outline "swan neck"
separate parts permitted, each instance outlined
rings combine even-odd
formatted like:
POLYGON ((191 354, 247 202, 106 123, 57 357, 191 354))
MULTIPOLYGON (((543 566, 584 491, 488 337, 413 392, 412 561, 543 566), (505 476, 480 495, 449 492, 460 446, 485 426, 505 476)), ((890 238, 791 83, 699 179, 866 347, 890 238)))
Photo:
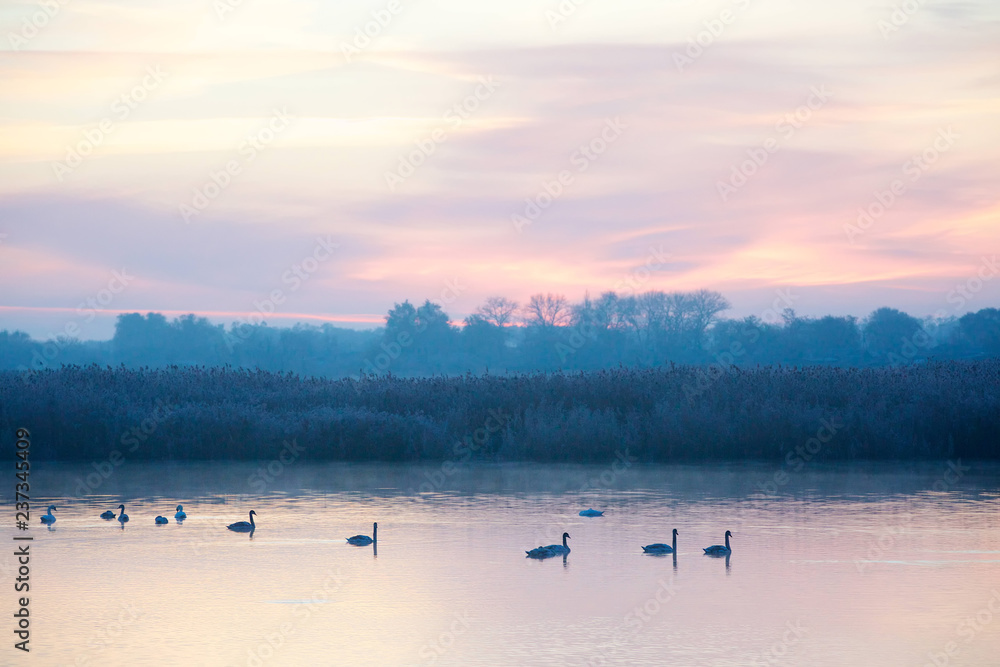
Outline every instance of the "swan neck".
POLYGON ((249 516, 250 522, 251 527, 255 527, 254 518, 254 516, 252 512, 249 516))
POLYGON ((725 537, 725 545, 728 550, 730 547, 730 537, 728 533, 727 533, 725 537))

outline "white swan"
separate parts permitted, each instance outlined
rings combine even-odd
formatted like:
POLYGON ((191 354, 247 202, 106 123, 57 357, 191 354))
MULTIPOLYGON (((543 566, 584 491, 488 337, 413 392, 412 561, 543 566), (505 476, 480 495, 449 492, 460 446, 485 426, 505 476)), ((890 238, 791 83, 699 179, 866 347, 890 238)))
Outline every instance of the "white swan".
POLYGON ((226 527, 229 529, 238 532, 253 532, 255 529, 254 519, 255 511, 252 509, 249 513, 250 522, 242 521, 231 524, 226 527))
POLYGON ((121 511, 117 519, 121 524, 123 524, 129 521, 129 516, 125 512, 125 507, 123 503, 118 507, 121 511))
POLYGON ((53 524, 56 520, 56 516, 52 515, 52 511, 56 510, 56 506, 48 506, 47 510, 47 514, 41 516, 41 523, 48 524, 53 524))
POLYGON ((115 519, 116 515, 113 511, 109 510, 107 510, 100 515, 100 518, 107 520, 110 520, 115 519))
POLYGON ((155 519, 155 524, 160 525, 167 524, 169 520, 165 517, 161 516, 157 516, 155 519))
POLYGON ((541 546, 526 552, 527 558, 542 559, 553 557, 557 554, 547 547, 541 546))
POLYGON ((590 517, 597 517, 602 516, 604 512, 596 510, 590 508, 579 512, 579 516, 590 517))
POLYGON ((676 553, 676 544, 678 532, 677 529, 673 529, 672 536, 672 545, 668 545, 663 543, 656 543, 645 546, 642 547, 645 553, 659 554, 676 553))
POLYGON ((183 510, 183 506, 179 504, 176 508, 176 513, 174 518, 178 520, 182 520, 187 518, 186 514, 183 510))
POLYGON ((366 546, 376 541, 377 541, 377 521, 373 525, 373 535, 370 537, 363 535, 357 535, 347 538, 347 543, 357 546, 366 546))
POLYGON ((728 529, 725 534, 725 546, 719 545, 714 545, 704 549, 705 555, 715 555, 719 556, 732 554, 732 550, 730 546, 730 538, 732 534, 728 529))

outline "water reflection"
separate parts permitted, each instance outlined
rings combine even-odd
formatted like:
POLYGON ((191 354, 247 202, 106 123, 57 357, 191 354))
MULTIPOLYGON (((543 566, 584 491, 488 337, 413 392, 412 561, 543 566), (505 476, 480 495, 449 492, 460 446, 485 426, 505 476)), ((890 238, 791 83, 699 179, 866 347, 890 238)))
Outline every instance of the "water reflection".
POLYGON ((248 532, 252 534, 256 527, 254 519, 256 512, 255 510, 249 510, 249 521, 240 521, 227 525, 228 530, 236 532, 248 532))
MULTIPOLYGON (((452 487, 427 494, 406 494, 422 472, 389 466, 306 466, 278 477, 265 493, 249 493, 252 468, 229 464, 152 469, 132 463, 107 481, 104 495, 84 498, 71 496, 78 470, 37 472, 40 488, 68 490, 68 495, 45 498, 60 506, 59 531, 36 531, 44 601, 37 611, 39 626, 58 629, 39 650, 39 664, 183 664, 274 665, 328 664, 330 653, 358 665, 419 664, 453 665, 540 664, 768 664, 772 646, 782 649, 782 664, 837 665, 921 664, 952 640, 961 620, 983 609, 1000 574, 1000 475, 982 470, 963 478, 964 488, 926 494, 937 473, 815 469, 783 486, 784 497, 764 497, 738 481, 767 475, 754 469, 633 468, 616 489, 581 489, 578 480, 594 478, 593 470, 540 466, 461 471, 452 487), (636 547, 673 523, 693 549, 673 553, 670 567, 636 547), (726 553, 726 578, 697 545, 713 543, 728 525, 738 537, 741 572, 736 576, 726 553), (378 515, 387 543, 380 559, 373 539, 371 561, 344 548, 344 539, 378 515), (562 566, 525 560, 524 545, 546 544, 565 531, 574 535, 572 554, 562 553, 562 566), (98 513, 116 498, 127 499, 137 524, 110 536, 98 513), (251 504, 267 517, 261 536, 246 530, 252 547, 223 530, 251 504), (152 517, 168 498, 185 498, 191 515, 183 525, 154 530, 152 517), (199 567, 186 569, 183 583, 172 576, 180 559, 196 553, 199 567), (581 505, 608 509, 601 521, 578 516, 581 505), (806 630, 799 641, 782 644, 789 623, 806 630), (114 641, 93 642, 115 627, 114 641), (321 525, 302 518, 328 516, 321 525)), ((989 631, 960 646, 965 665, 992 665, 1000 651, 1000 633, 989 631)))
POLYGON ((678 570, 677 569, 677 565, 678 559, 676 550, 671 552, 659 552, 645 551, 642 555, 656 559, 665 558, 668 556, 672 557, 672 566, 674 571, 678 570))

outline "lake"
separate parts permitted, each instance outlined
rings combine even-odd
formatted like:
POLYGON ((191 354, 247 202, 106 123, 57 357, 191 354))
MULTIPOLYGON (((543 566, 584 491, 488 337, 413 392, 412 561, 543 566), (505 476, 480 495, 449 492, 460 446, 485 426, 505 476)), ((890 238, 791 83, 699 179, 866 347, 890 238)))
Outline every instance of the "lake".
MULTIPOLYGON (((38 665, 714 665, 997 665, 1000 654, 1000 468, 965 461, 924 465, 778 466, 646 466, 622 456, 605 466, 504 465, 457 469, 450 466, 320 465, 301 462, 268 469, 249 464, 123 465, 104 479, 92 466, 34 463, 32 470, 31 663, 38 665), (558 542, 568 531, 571 554, 537 562, 525 557, 525 549, 558 542), (640 545, 669 541, 673 527, 679 530, 677 557, 643 555, 640 545), (726 529, 733 531, 731 558, 705 557, 701 548, 722 542, 726 529), (346 545, 346 536, 368 534, 379 523, 377 549, 346 545), (98 516, 121 502, 132 520, 123 528, 98 516), (251 535, 227 531, 226 524, 245 519, 253 508, 258 529, 251 535), (38 523, 45 504, 58 506, 51 530, 38 523), (603 518, 578 517, 588 506, 607 511, 603 518), (190 518, 179 524, 171 517, 180 502, 190 518), (157 513, 171 518, 168 526, 153 525, 157 513)), ((6 582, 15 578, 15 557, 0 558, 6 582)), ((21 656, 10 644, 2 649, 6 664, 21 656)), ((11 615, 17 600, 9 587, 3 602, 11 615)))

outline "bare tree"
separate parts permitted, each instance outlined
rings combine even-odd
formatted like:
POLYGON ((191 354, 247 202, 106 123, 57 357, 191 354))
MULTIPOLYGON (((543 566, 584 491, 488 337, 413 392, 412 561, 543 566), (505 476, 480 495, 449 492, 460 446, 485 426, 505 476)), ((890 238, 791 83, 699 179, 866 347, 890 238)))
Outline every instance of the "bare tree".
POLYGON ((686 303, 689 314, 690 329, 700 338, 704 335, 705 331, 717 318, 720 313, 731 308, 731 303, 719 292, 701 289, 686 295, 686 303))
POLYGON ((597 314, 597 321, 601 323, 604 327, 610 330, 624 330, 627 325, 626 310, 623 306, 622 299, 613 291, 608 291, 600 295, 594 306, 597 314))
POLYGON ((570 306, 571 314, 570 323, 575 326, 580 325, 586 325, 601 330, 624 330, 627 322, 622 318, 619 306, 621 302, 616 292, 610 291, 601 294, 597 299, 591 299, 589 295, 585 295, 584 299, 581 303, 570 306))
POLYGON ((672 292, 664 296, 664 316, 660 327, 664 334, 670 338, 677 340, 689 333, 694 326, 692 321, 694 308, 690 292, 672 292))
POLYGON ((637 295, 629 295, 618 298, 618 313, 624 327, 631 330, 637 339, 644 343, 657 336, 664 329, 666 321, 670 313, 670 300, 667 294, 661 291, 650 291, 637 295))
POLYGON ((477 309, 477 314, 484 320, 498 327, 504 327, 510 323, 519 306, 517 302, 501 296, 488 297, 483 305, 477 309))
POLYGON ((642 345, 673 344, 700 344, 708 327, 715 321, 720 313, 730 307, 729 302, 718 292, 701 290, 696 292, 674 292, 650 291, 637 295, 628 295, 618 299, 618 315, 624 327, 631 331, 642 345))
POLYGON ((535 326, 546 327, 563 326, 569 322, 571 311, 565 296, 549 294, 538 294, 531 296, 530 300, 524 311, 523 319, 526 324, 535 326))

